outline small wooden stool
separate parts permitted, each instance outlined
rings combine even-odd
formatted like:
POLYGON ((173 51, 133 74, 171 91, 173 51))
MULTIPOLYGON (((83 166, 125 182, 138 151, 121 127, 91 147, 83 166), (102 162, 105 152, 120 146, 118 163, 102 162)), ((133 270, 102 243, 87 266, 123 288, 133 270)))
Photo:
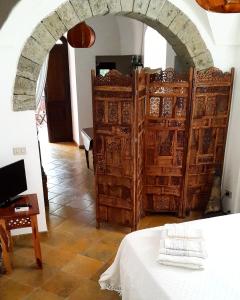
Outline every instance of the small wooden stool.
MULTIPOLYGON (((36 194, 31 194, 27 195, 20 196, 18 200, 8 207, 0 208, 0 224, 7 233, 9 237, 10 241, 10 250, 13 250, 13 246, 11 234, 11 230, 29 227, 32 227, 32 233, 33 243, 37 265, 42 269, 42 259, 41 252, 39 235, 37 221, 37 215, 39 214, 39 210, 37 196, 36 194), (29 204, 30 206, 28 211, 22 212, 15 212, 15 204, 29 204)), ((5 252, 8 250, 3 248, 3 258, 6 258, 6 262, 5 260, 4 263, 8 263, 8 253, 5 252)), ((5 266, 8 272, 12 271, 11 270, 11 264, 7 266, 5 266)))

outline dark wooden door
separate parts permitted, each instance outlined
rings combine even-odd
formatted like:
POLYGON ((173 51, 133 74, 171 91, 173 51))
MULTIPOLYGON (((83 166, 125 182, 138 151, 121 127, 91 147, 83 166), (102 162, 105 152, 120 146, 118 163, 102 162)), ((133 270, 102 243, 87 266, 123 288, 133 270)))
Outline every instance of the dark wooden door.
POLYGON ((50 142, 65 142, 73 140, 72 127, 71 102, 69 76, 68 51, 68 47, 66 39, 62 38, 62 44, 56 44, 50 52, 49 59, 47 77, 45 90, 46 96, 46 109, 48 129, 49 139, 50 142))

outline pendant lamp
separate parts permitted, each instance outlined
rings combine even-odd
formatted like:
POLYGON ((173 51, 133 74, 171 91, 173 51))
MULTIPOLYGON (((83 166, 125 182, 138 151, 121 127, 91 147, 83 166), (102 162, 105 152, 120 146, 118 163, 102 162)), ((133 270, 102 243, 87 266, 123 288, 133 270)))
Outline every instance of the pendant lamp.
POLYGON ((96 39, 94 30, 84 22, 81 22, 74 27, 68 31, 67 38, 68 42, 72 47, 77 48, 88 48, 92 46, 94 44, 95 40, 96 39))

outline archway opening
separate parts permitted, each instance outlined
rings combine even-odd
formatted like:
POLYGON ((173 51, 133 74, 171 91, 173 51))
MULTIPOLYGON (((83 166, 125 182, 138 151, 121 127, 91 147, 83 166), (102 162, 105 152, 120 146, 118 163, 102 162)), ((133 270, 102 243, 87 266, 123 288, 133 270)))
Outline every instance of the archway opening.
POLYGON ((36 84, 41 66, 46 56, 57 40, 67 31, 80 22, 95 16, 110 14, 116 15, 120 14, 135 19, 139 20, 157 30, 172 46, 177 55, 180 57, 187 69, 191 66, 195 66, 198 69, 204 69, 213 66, 213 61, 210 53, 198 30, 191 20, 181 11, 169 1, 151 1, 150 3, 143 1, 135 1, 133 5, 130 1, 111 1, 110 4, 105 1, 97 1, 95 0, 79 2, 78 0, 69 0, 58 8, 58 9, 39 23, 27 41, 23 49, 19 60, 13 95, 13 107, 14 111, 35 110, 35 98, 36 84))

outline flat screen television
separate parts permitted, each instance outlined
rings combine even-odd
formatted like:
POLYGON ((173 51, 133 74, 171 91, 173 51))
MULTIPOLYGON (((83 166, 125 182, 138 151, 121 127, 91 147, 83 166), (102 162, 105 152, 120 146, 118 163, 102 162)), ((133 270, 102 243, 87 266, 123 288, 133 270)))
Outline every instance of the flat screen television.
POLYGON ((24 160, 21 160, 6 166, 0 168, 0 207, 8 206, 9 205, 17 199, 19 194, 27 190, 27 186, 25 168, 24 160))

